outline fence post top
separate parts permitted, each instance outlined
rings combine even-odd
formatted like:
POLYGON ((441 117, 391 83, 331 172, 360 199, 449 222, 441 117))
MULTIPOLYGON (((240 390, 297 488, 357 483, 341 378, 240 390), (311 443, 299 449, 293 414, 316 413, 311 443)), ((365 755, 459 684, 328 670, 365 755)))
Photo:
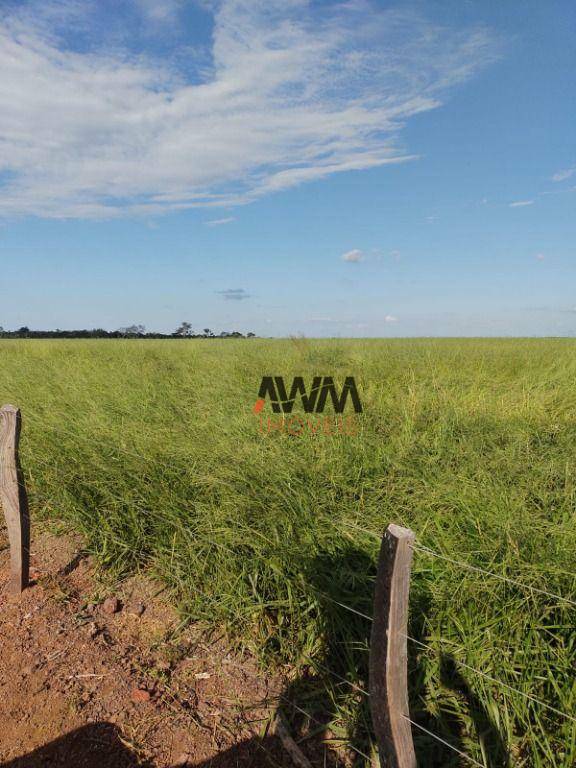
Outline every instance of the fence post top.
POLYGON ((410 529, 399 526, 392 523, 387 526, 386 533, 396 539, 401 540, 414 541, 415 537, 415 533, 410 529))
POLYGON ((1 412, 10 413, 18 413, 19 409, 15 406, 8 404, 4 404, 0 409, 1 412))

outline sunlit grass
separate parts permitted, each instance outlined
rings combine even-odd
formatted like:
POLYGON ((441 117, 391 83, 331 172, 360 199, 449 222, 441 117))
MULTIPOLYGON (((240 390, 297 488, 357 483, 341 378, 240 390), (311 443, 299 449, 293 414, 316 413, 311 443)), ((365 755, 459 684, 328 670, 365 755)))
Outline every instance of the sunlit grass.
MULTIPOLYGON (((21 406, 24 418, 22 456, 30 491, 33 517, 63 519, 81 531, 103 564, 120 571, 151 567, 170 585, 185 617, 227 625, 238 641, 257 651, 266 663, 288 662, 296 671, 316 667, 318 690, 326 684, 323 667, 364 686, 369 622, 341 608, 334 600, 370 615, 377 539, 346 524, 380 532, 392 521, 412 527, 424 546, 537 587, 576 599, 575 550, 576 343, 570 340, 210 341, 0 341, 0 400, 21 406), (261 435, 252 409, 263 374, 292 375, 355 375, 365 407, 357 436, 261 435)), ((421 553, 415 554, 410 634, 435 650, 411 648, 412 717, 485 765, 505 765, 506 750, 513 766, 575 766, 576 723, 456 665, 461 661, 576 717, 576 607, 463 569, 421 553)), ((366 713, 355 690, 333 681, 326 704, 333 713, 333 730, 366 746, 366 713)), ((416 735, 423 765, 458 765, 458 758, 421 735, 416 735)))

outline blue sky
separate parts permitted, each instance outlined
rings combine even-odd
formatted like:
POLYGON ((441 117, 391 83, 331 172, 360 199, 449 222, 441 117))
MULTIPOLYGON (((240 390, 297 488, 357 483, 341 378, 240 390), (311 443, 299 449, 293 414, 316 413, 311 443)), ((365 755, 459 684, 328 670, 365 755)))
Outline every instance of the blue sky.
POLYGON ((575 5, 553 0, 403 2, 304 0, 2 0, 0 18, 0 325, 6 328, 118 327, 141 322, 150 330, 170 331, 185 319, 196 329, 253 331, 266 336, 574 335, 576 331, 576 278, 575 5))

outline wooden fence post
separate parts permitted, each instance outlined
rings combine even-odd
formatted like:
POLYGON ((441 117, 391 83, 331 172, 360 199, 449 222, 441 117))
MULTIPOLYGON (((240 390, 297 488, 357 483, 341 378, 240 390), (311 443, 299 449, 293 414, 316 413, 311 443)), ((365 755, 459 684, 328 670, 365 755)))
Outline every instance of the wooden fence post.
POLYGON ((409 716, 407 677, 407 629, 411 565, 413 552, 410 546, 415 539, 414 532, 391 523, 384 534, 380 551, 375 589, 373 620, 370 647, 369 680, 371 713, 378 744, 382 768, 417 768, 409 716))
POLYGON ((6 521, 10 546, 11 564, 11 591, 21 593, 29 583, 29 560, 30 528, 27 496, 19 461, 18 449, 21 426, 20 410, 8 404, 0 408, 0 501, 6 521))

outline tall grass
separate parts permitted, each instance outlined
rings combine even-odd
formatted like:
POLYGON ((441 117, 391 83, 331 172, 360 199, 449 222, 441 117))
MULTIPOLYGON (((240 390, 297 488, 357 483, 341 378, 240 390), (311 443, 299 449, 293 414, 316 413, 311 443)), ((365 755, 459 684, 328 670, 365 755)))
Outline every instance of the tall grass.
MULTIPOLYGON (((324 668, 364 686, 369 622, 341 605, 370 615, 377 541, 369 532, 380 532, 391 521, 412 527, 425 547, 545 590, 576 599, 575 550, 576 343, 572 340, 206 341, 126 341, 0 341, 0 400, 21 406, 24 416, 22 456, 30 490, 33 517, 64 519, 81 532, 104 565, 125 572, 144 566, 157 572, 172 589, 184 616, 224 625, 267 663, 287 662, 296 671, 290 697, 314 680, 326 690, 324 668), (292 375, 354 375, 360 386, 364 409, 356 436, 261 434, 252 409, 262 374, 292 375)), ((576 765, 576 723, 458 665, 460 661, 576 717, 576 608, 555 599, 471 572, 420 552, 415 555, 410 634, 433 650, 413 644, 411 651, 411 717, 484 765, 572 766, 576 765)), ((369 729, 361 693, 334 682, 325 703, 332 713, 334 732, 365 746, 369 729)), ((415 731, 421 765, 459 766, 460 757, 415 731)))

